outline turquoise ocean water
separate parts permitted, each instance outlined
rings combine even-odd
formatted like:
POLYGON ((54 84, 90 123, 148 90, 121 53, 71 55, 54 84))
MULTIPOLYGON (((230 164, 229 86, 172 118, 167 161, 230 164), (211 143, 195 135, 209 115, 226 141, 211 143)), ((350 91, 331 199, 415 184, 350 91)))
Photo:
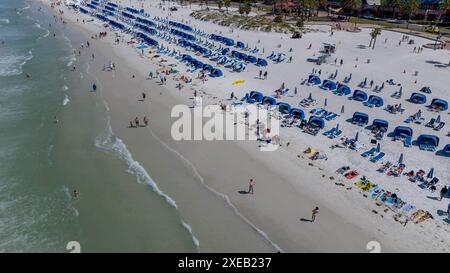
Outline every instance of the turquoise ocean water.
POLYGON ((101 100, 90 95, 88 91, 93 80, 89 74, 89 64, 74 54, 74 44, 83 39, 59 22, 55 22, 50 10, 30 1, 18 0, 1 0, 0 6, 0 252, 68 252, 65 245, 70 241, 78 241, 83 251, 195 251, 197 242, 181 219, 176 209, 168 203, 166 198, 137 182, 151 179, 144 170, 139 169, 124 145, 110 133, 106 108, 101 100), (74 200, 72 193, 75 188, 80 192, 80 198, 74 200), (69 70, 73 66, 77 66, 77 72, 69 70))

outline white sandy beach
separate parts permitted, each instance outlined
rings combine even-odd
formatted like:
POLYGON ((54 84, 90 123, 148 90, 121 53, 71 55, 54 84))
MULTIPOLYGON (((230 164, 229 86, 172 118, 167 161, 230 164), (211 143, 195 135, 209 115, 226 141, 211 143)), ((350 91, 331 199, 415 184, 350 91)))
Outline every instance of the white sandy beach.
MULTIPOLYGON (((449 101, 450 71, 450 51, 426 49, 421 54, 413 53, 413 47, 434 42, 423 38, 410 36, 415 41, 415 45, 397 44, 404 34, 383 30, 374 50, 365 48, 369 42, 371 29, 363 29, 358 33, 337 30, 330 37, 330 26, 307 26, 315 31, 304 34, 302 39, 290 39, 290 34, 270 33, 235 29, 231 33, 229 28, 194 19, 188 15, 199 6, 179 7, 169 19, 188 24, 203 31, 226 36, 265 50, 255 56, 265 58, 272 52, 282 52, 293 58, 292 62, 272 63, 263 69, 249 64, 244 72, 236 73, 222 67, 223 77, 209 78, 205 84, 196 78, 181 90, 174 88, 179 81, 169 76, 167 86, 158 86, 158 79, 146 80, 149 72, 174 63, 181 74, 194 79, 197 73, 186 73, 186 65, 169 56, 161 56, 168 61, 161 64, 160 58, 153 58, 156 49, 146 49, 144 58, 134 44, 127 45, 132 36, 118 32, 121 42, 115 45, 111 29, 103 27, 98 19, 88 22, 92 17, 58 4, 54 9, 64 11, 63 18, 82 32, 93 46, 92 52, 114 62, 118 69, 114 72, 101 72, 102 63, 95 62, 93 74, 97 76, 102 90, 101 94, 109 106, 113 132, 124 141, 136 160, 147 170, 157 169, 161 170, 161 179, 156 178, 159 188, 173 197, 200 242, 200 251, 270 251, 303 252, 367 252, 366 244, 373 240, 381 242, 381 251, 398 252, 448 252, 450 248, 449 224, 438 211, 446 211, 449 198, 438 201, 439 189, 450 181, 450 158, 419 150, 418 146, 406 147, 386 135, 380 142, 382 151, 387 154, 379 163, 373 163, 359 155, 372 147, 370 130, 346 122, 356 111, 369 114, 369 126, 375 118, 389 120, 389 133, 398 125, 413 127, 415 140, 420 134, 431 134, 440 137, 439 150, 450 142, 448 135, 449 111, 440 112, 441 120, 447 123, 443 130, 436 131, 423 125, 403 123, 406 118, 421 109, 426 122, 438 114, 429 111, 422 105, 413 104, 405 100, 414 92, 425 86, 430 86, 433 94, 427 94, 427 105, 434 97, 449 101), (275 152, 261 152, 256 141, 174 141, 170 136, 170 110, 173 105, 182 104, 192 105, 193 91, 197 90, 206 104, 230 103, 229 98, 232 91, 239 99, 254 89, 272 97, 283 82, 290 91, 276 100, 296 106, 311 93, 318 103, 315 107, 303 108, 308 119, 312 108, 323 107, 327 98, 327 109, 341 115, 333 121, 327 121, 322 133, 339 124, 344 136, 353 137, 359 131, 359 140, 365 147, 358 151, 342 148, 330 149, 340 138, 332 140, 320 133, 315 136, 303 133, 299 128, 281 128, 280 136, 283 146, 275 152), (352 73, 352 79, 348 85, 354 90, 365 77, 379 86, 389 78, 402 85, 403 97, 398 99, 390 97, 400 87, 387 85, 381 93, 375 93, 368 88, 363 89, 369 95, 382 96, 385 105, 401 103, 406 110, 401 114, 391 114, 381 108, 372 108, 313 86, 301 85, 314 68, 322 71, 321 80, 338 70, 337 82, 352 73), (345 164, 385 190, 394 192, 406 202, 431 213, 435 217, 419 224, 410 222, 405 226, 394 220, 395 212, 366 193, 354 185, 360 177, 350 180, 334 172, 345 164), (404 155, 405 171, 435 168, 433 174, 441 180, 435 192, 420 188, 405 176, 393 177, 376 171, 386 160, 396 163, 400 155, 404 155), (245 249, 245 240, 237 233, 231 248, 221 248, 221 240, 226 240, 209 220, 208 214, 215 214, 214 207, 219 211, 225 226, 229 220, 238 233, 246 227, 265 242, 245 249), (336 53, 332 55, 330 63, 319 66, 306 60, 318 56, 323 43, 336 44, 336 53), (152 154, 156 149, 163 150, 175 157, 185 166, 185 170, 170 170, 170 160, 156 162, 152 154), (136 130, 127 127, 132 118, 145 115, 150 116, 150 127, 136 130), (192 185, 181 180, 185 171, 198 178, 192 182, 202 187, 202 191, 187 195, 192 185), (328 160, 310 160, 303 152, 308 146, 327 155, 328 160), (246 189, 249 178, 256 179, 254 196, 238 193, 246 189), (316 206, 321 207, 316 223, 299 220, 310 217, 311 211, 316 206), (149 94, 150 105, 137 101, 144 90, 149 94), (98 40, 88 38, 102 31, 108 31, 108 37, 98 40), (202 249, 202 238, 212 238, 216 236, 216 240, 202 249), (262 80, 257 78, 260 69, 268 72, 268 79, 262 80), (164 173, 174 172, 171 179, 163 180, 164 173), (231 85, 235 80, 246 80, 242 85, 231 85), (157 145, 160 139, 160 148, 149 147, 148 142, 157 145), (345 113, 339 112, 344 104, 345 113), (296 86, 299 93, 293 94, 296 86), (340 58, 345 62, 339 66, 340 58)), ((166 17, 172 4, 162 5, 166 10, 159 9, 157 1, 114 1, 120 4, 144 10, 152 16, 166 17)), ((153 38, 171 49, 187 50, 172 44, 153 38)), ((214 63, 200 56, 198 60, 214 63)))

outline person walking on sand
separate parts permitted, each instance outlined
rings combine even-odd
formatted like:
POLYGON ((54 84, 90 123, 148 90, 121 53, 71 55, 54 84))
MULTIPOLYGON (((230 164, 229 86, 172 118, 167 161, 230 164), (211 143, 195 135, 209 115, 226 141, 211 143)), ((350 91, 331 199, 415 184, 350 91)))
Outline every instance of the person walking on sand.
POLYGON ((145 101, 146 97, 146 95, 143 91, 142 96, 142 101, 145 101))
POLYGON ((253 179, 250 179, 249 184, 248 193, 254 194, 254 190, 255 182, 253 179))
POLYGON ((316 214, 317 215, 319 211, 319 207, 315 207, 312 211, 311 223, 312 222, 314 222, 316 218, 316 214))
POLYGON ((93 91, 95 92, 97 88, 96 84, 94 83, 92 87, 93 91))
POLYGON ((74 199, 78 199, 79 195, 79 193, 75 188, 73 192, 73 197, 74 199))
POLYGON ((448 189, 447 186, 444 186, 440 191, 440 197, 439 201, 441 201, 446 194, 448 193, 448 189))
POLYGON ((267 79, 268 72, 266 71, 265 70, 263 77, 264 75, 264 79, 267 79))
POLYGON ((139 118, 137 117, 136 116, 134 122, 136 125, 136 127, 139 127, 139 118))
POLYGON ((145 126, 148 126, 148 123, 149 121, 146 115, 145 117, 144 115, 144 119, 143 119, 145 126))
POLYGON ((259 73, 259 79, 263 78, 262 77, 262 70, 260 70, 259 73))

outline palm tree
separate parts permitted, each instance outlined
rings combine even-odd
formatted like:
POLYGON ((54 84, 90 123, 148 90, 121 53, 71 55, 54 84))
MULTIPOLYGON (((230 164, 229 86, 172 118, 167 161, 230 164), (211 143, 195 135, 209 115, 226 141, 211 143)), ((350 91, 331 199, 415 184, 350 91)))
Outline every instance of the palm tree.
POLYGON ((403 0, 384 0, 383 3, 383 5, 387 6, 392 8, 392 14, 393 12, 392 19, 394 19, 396 18, 396 11, 402 6, 403 2, 403 0))
POLYGON ((228 8, 229 8, 231 4, 231 0, 223 0, 223 3, 226 8, 227 13, 228 12, 228 8))
POLYGON ((369 46, 370 49, 371 45, 373 50, 375 47, 375 45, 377 37, 378 36, 381 34, 381 28, 374 28, 371 32, 370 34, 371 38, 369 46))
POLYGON ((222 9, 223 5, 224 4, 222 0, 218 0, 216 1, 219 9, 220 11, 222 9))
POLYGON ((419 0, 407 0, 402 3, 402 8, 406 10, 407 11, 409 15, 407 23, 407 28, 409 28, 410 21, 413 14, 414 13, 420 8, 421 1, 419 0))
POLYGON ((444 15, 447 9, 450 9, 450 0, 442 0, 440 4, 439 5, 440 16, 439 19, 444 15))
POLYGON ((357 10, 361 9, 362 5, 362 0, 342 0, 341 3, 342 7, 343 7, 350 10, 350 11, 352 15, 356 9, 357 10))

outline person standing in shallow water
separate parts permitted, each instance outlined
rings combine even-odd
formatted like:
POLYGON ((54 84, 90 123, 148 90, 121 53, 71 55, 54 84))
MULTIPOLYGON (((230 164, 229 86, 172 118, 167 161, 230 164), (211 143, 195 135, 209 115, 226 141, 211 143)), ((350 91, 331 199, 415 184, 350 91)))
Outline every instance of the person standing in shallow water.
POLYGON ((252 178, 251 180, 250 178, 249 185, 248 193, 254 194, 254 190, 255 182, 252 178))
POLYGON ((314 222, 316 218, 316 214, 317 215, 319 211, 319 207, 315 207, 312 211, 311 223, 312 222, 314 222))

